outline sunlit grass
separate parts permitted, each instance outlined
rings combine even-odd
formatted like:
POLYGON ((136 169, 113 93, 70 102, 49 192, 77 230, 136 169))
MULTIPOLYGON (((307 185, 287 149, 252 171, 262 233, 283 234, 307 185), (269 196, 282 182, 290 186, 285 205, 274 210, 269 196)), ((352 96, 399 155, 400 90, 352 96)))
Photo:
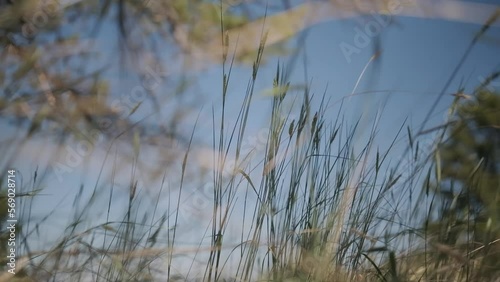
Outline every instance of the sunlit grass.
MULTIPOLYGON (((26 245, 18 258, 29 261, 24 265, 19 264, 19 274, 14 277, 1 275, 0 281, 220 281, 486 281, 493 280, 495 270, 485 269, 483 262, 498 257, 499 238, 493 237, 487 242, 451 242, 447 244, 435 239, 440 235, 429 223, 435 215, 435 208, 445 204, 432 190, 432 184, 441 180, 440 149, 421 152, 416 134, 403 123, 395 130, 393 140, 386 151, 380 151, 375 145, 377 122, 373 123, 365 143, 360 145, 358 141, 359 120, 348 121, 341 115, 342 106, 336 116, 326 113, 330 105, 327 92, 318 95, 308 86, 292 88, 284 66, 277 65, 275 77, 258 77, 266 38, 264 34, 249 76, 246 92, 237 116, 227 116, 228 85, 236 82, 231 79, 232 63, 226 49, 223 60, 221 112, 212 111, 212 140, 213 162, 211 178, 212 201, 205 211, 209 219, 204 225, 209 243, 207 248, 202 242, 192 248, 182 247, 180 226, 189 225, 180 215, 186 188, 189 184, 187 177, 189 168, 197 165, 190 158, 195 127, 180 160, 180 180, 177 187, 168 186, 164 177, 159 185, 156 197, 148 198, 134 176, 136 167, 132 171, 126 208, 115 211, 115 168, 110 183, 82 186, 73 202, 74 214, 67 216, 73 220, 53 243, 42 250, 31 250, 28 243, 37 237, 38 225, 50 224, 51 214, 36 221, 28 213, 22 220, 18 240, 26 245), (245 139, 253 137, 247 127, 251 114, 257 79, 267 80, 273 87, 268 93, 271 106, 263 145, 249 153, 242 149, 245 139), (408 138, 407 155, 414 161, 401 169, 400 156, 393 156, 393 145, 403 138, 408 138), (103 202, 106 198, 105 213, 95 220, 89 213, 103 202), (194 261, 184 269, 175 269, 175 261, 186 256, 194 261), (240 228, 241 234, 229 234, 236 222, 240 228), (235 235, 241 240, 235 245, 225 239, 235 235), (203 260, 204 269, 195 269, 194 262, 203 260), (288 100, 296 104, 292 111, 284 105, 288 100), (90 197, 83 197, 83 189, 93 189, 90 197), (166 207, 159 202, 162 197, 170 198, 166 207), (229 258, 235 259, 237 264, 229 264, 229 258), (472 246, 464 251, 463 245, 472 246), (494 250, 482 253, 483 249, 494 250)), ((36 193, 20 195, 23 211, 29 211, 33 202, 38 200, 36 193)), ((437 144, 444 143, 447 125, 437 130, 437 144)), ((25 186, 23 192, 36 190, 40 184, 34 174, 29 188, 25 186)), ((450 124, 456 107, 461 101, 458 97, 450 108, 450 124)), ((451 220, 451 215, 442 215, 441 221, 451 220)), ((0 217, 5 218, 5 209, 2 205, 0 217)), ((2 234, 2 249, 6 237, 2 234)))

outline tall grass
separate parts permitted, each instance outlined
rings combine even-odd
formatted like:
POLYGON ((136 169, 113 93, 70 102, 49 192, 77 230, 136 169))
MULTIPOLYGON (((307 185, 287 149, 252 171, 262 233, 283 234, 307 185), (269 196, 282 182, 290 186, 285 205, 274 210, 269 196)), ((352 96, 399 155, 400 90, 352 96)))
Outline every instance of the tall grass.
MULTIPOLYGON (((73 202, 74 216, 64 232, 53 244, 40 250, 31 249, 30 244, 37 236, 39 225, 50 224, 50 215, 35 222, 30 213, 22 219, 20 233, 24 247, 20 256, 28 261, 15 277, 1 275, 0 281, 321 281, 479 281, 488 277, 481 275, 480 261, 463 255, 457 247, 432 240, 435 233, 424 222, 432 217, 439 199, 429 192, 432 181, 439 178, 440 168, 429 164, 429 159, 439 157, 439 150, 423 152, 411 129, 401 124, 385 152, 375 147, 377 120, 373 123, 365 143, 359 146, 359 121, 346 121, 342 115, 342 106, 332 120, 328 110, 331 104, 327 91, 317 96, 308 85, 301 92, 290 93, 290 83, 284 66, 278 64, 274 78, 263 78, 273 84, 268 129, 263 147, 246 152, 243 148, 245 139, 251 137, 248 128, 266 38, 264 34, 257 53, 244 97, 237 116, 227 116, 227 98, 233 65, 225 48, 223 56, 222 91, 221 111, 212 110, 212 134, 213 168, 211 177, 213 192, 207 231, 208 249, 202 242, 191 250, 182 250, 179 226, 191 224, 183 221, 180 212, 188 183, 188 169, 196 164, 188 157, 194 152, 191 146, 195 128, 180 163, 180 179, 178 187, 166 187, 167 171, 154 198, 148 198, 135 176, 135 165, 132 169, 127 206, 123 210, 115 206, 115 168, 109 183, 96 182, 90 195, 86 198, 83 184, 73 202), (401 163, 391 162, 394 145, 408 137, 408 155, 411 162, 401 170, 401 163), (95 220, 90 212, 102 203, 106 199, 106 212, 95 220), (192 261, 188 268, 176 269, 175 262, 183 256, 189 256, 192 261), (239 243, 229 242, 227 238, 234 236, 232 226, 239 226, 239 243), (194 261, 204 260, 203 269, 195 269, 194 261), (160 201, 165 194, 170 199, 165 207, 160 201), (298 112, 285 106, 291 100, 298 112), (419 192, 423 182, 424 193, 419 192)), ((33 201, 44 201, 38 196, 29 193, 41 185, 34 174, 30 189, 23 187, 22 210, 28 212, 33 201)), ((437 142, 443 142, 446 127, 438 129, 437 142)), ((488 246, 483 245, 469 252, 476 252, 488 246)), ((498 238, 493 238, 489 244, 498 244, 498 238)))

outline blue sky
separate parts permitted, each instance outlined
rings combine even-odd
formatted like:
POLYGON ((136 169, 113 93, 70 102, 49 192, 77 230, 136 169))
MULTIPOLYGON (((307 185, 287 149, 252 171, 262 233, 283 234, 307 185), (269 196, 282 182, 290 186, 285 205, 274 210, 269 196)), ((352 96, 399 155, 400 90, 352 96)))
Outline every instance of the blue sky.
MULTIPOLYGON (((377 145, 383 148, 389 145, 406 119, 412 129, 417 130, 473 37, 481 26, 477 25, 446 21, 396 17, 394 24, 383 29, 381 36, 382 57, 369 65, 355 92, 367 92, 367 94, 353 96, 347 100, 342 110, 349 123, 353 123, 361 117, 362 127, 368 132, 377 112, 381 112, 377 145)), ((363 28, 362 20, 334 20, 326 23, 319 24, 305 31, 305 43, 290 77, 291 84, 305 84, 304 71, 302 56, 306 55, 308 78, 312 82, 311 90, 319 99, 325 90, 333 103, 351 94, 358 79, 373 53, 372 45, 361 49, 361 53, 353 55, 349 64, 339 48, 342 42, 351 44, 355 35, 355 27, 363 28)), ((476 45, 439 104, 426 128, 443 123, 446 109, 454 98, 450 95, 463 86, 468 94, 480 83, 480 79, 499 69, 500 29, 496 27, 490 30, 485 38, 476 45)), ((89 158, 90 163, 78 166, 77 170, 65 176, 63 182, 49 181, 45 184, 47 196, 38 202, 39 213, 49 212, 56 203, 62 202, 57 218, 63 219, 74 207, 71 202, 81 183, 93 187, 102 163, 106 148, 97 148, 89 158)), ((196 83, 186 94, 187 99, 202 102, 192 105, 192 114, 202 113, 197 138, 211 148, 211 109, 220 110, 221 67, 213 65, 207 69, 191 75, 196 83)), ((118 59, 112 27, 105 27, 97 42, 101 49, 115 64, 108 74, 117 96, 128 92, 139 83, 135 78, 117 76, 118 59)), ((234 117, 240 108, 239 103, 243 96, 251 73, 251 66, 236 66, 230 80, 228 115, 234 117)), ((269 116, 270 98, 262 95, 256 97, 252 106, 249 128, 250 136, 264 127, 269 116)), ((50 144, 46 141, 27 143, 28 148, 21 153, 13 165, 27 176, 40 164, 33 162, 33 151, 39 151, 39 147, 49 148, 50 144)), ((278 61, 287 65, 291 58, 270 58, 261 68, 257 85, 259 93, 271 86, 278 61)), ((118 184, 126 187, 130 174, 129 170, 125 170, 118 184)), ((151 111, 146 103, 136 114, 138 119, 151 111)), ((334 106, 329 110, 333 119, 337 114, 339 106, 334 106)), ((406 144, 406 139, 402 137, 401 146, 394 154, 400 152, 406 144)), ((3 123, 2 128, 11 134, 13 128, 3 123)), ((154 124, 163 119, 154 117, 146 121, 154 124)), ((297 37, 288 42, 291 47, 297 46, 297 37)), ((183 130, 189 133, 191 129, 189 121, 183 130)), ((163 84, 161 90, 169 91, 169 84, 163 84)), ((52 226, 45 231, 55 233, 57 229, 52 226)), ((144 160, 155 152, 144 152, 144 160)), ((167 116, 169 107, 165 107, 162 116, 167 116)), ((288 95, 297 95, 300 102, 300 91, 288 95)), ((63 228, 64 224, 54 224, 63 228)), ((372 20, 367 15, 366 20, 372 20)))

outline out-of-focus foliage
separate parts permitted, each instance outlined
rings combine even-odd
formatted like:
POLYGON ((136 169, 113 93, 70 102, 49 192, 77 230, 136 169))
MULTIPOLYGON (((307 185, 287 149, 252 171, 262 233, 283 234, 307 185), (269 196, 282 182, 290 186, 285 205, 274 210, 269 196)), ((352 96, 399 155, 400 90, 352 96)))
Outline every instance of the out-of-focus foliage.
MULTIPOLYGON (((170 132, 168 128, 153 130, 144 123, 133 125, 134 121, 128 118, 139 109, 149 105, 156 112, 183 99, 179 92, 185 91, 185 67, 191 68, 221 62, 223 50, 238 63, 252 62, 263 35, 267 34, 265 55, 288 54, 290 50, 283 43, 312 25, 332 18, 347 18, 376 11, 387 15, 389 1, 370 0, 349 2, 341 1, 305 1, 294 6, 285 0, 266 4, 262 1, 156 0, 92 0, 88 1, 72 0, 0 0, 0 118, 14 123, 30 137, 49 130, 51 136, 69 136, 88 133, 90 129, 98 129, 108 137, 112 138, 134 126, 142 137, 149 131, 149 139, 167 135, 174 139, 179 137, 177 132, 170 132), (112 84, 109 70, 114 68, 142 80, 151 80, 151 69, 156 73, 157 87, 146 89, 147 95, 139 101, 127 102, 127 107, 115 107, 129 98, 112 84), (103 36, 106 40, 108 54, 103 53, 103 36), (177 74, 171 77, 158 77, 168 72, 177 74), (221 28, 227 40, 223 43, 221 28), (108 124, 104 130, 102 124, 108 124), (117 65, 118 59, 122 65, 117 65)), ((173 106, 173 113, 164 124, 176 124, 186 111, 185 105, 173 106)), ((409 15, 413 15, 413 10, 420 11, 417 2, 412 6, 402 0, 401 7, 408 8, 409 15)), ((456 1, 453 5, 464 8, 471 3, 456 1)))
MULTIPOLYGON (((113 100, 125 98, 111 87, 106 71, 114 66, 112 61, 118 58, 134 68, 127 68, 124 72, 136 74, 139 80, 151 80, 151 74, 158 84, 165 83, 168 78, 159 76, 169 71, 163 64, 164 47, 159 46, 168 44, 174 52, 189 54, 194 45, 202 46, 220 33, 221 13, 224 14, 224 29, 231 29, 245 24, 248 20, 244 13, 228 11, 229 6, 201 0, 192 1, 126 0, 83 1, 39 0, 21 0, 17 1, 1 1, 0 6, 0 81, 1 85, 0 106, 0 117, 25 125, 29 136, 48 127, 66 132, 79 131, 99 124, 99 120, 105 118, 107 122, 128 124, 127 117, 136 110, 139 101, 125 109, 111 105, 113 100), (115 58, 104 59, 100 49, 96 46, 95 37, 105 32, 110 33, 104 26, 116 26, 116 51, 122 55, 115 58)), ((154 89, 146 87, 147 97, 158 107, 160 102, 171 101, 159 86, 154 89)))
POLYGON ((448 246, 454 246, 463 253, 463 257, 475 262, 478 272, 489 278, 498 277, 500 266, 500 245, 497 241, 500 237, 500 94, 481 89, 473 98, 463 101, 457 105, 453 121, 448 133, 448 137, 438 148, 436 155, 436 164, 438 168, 436 192, 443 201, 433 222, 429 223, 429 230, 436 236, 439 243, 448 246))

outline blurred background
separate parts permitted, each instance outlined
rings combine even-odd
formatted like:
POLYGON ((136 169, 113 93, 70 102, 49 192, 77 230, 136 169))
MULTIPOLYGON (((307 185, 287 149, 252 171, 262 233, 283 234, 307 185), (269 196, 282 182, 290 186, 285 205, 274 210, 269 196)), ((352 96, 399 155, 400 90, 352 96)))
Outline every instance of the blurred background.
POLYGON ((306 273, 302 264, 309 257, 329 257, 318 262, 341 267, 346 276, 335 276, 338 281, 357 279, 361 281, 411 281, 413 275, 427 281, 439 278, 478 282, 478 273, 486 273, 482 281, 493 281, 500 265, 473 261, 471 251, 485 249, 499 238, 499 115, 498 85, 500 38, 498 1, 410 0, 314 1, 204 0, 6 0, 0 2, 0 170, 5 184, 9 168, 17 171, 17 274, 0 278, 33 281, 196 281, 255 281, 271 273, 275 281, 333 280, 331 274, 306 273), (427 244, 432 236, 434 272, 422 272, 423 251, 404 261, 399 255, 427 244), (453 141, 463 127, 460 113, 478 116, 478 128, 489 127, 488 133, 476 133, 453 141), (483 170, 490 178, 488 194, 482 189, 474 199, 470 182, 460 178, 483 170), (319 148, 328 148, 339 163, 309 160, 322 155, 319 148), (453 223, 431 230, 431 222, 442 222, 453 213, 453 223), (300 138, 300 124, 304 123, 311 146, 300 138), (487 231, 471 231, 470 220, 477 220, 487 231), (458 231, 451 242, 449 230, 461 225, 469 229, 458 231), (290 192, 296 187, 308 187, 303 194, 290 192), (285 146, 298 133, 296 146, 285 146), (470 153, 467 148, 457 149, 462 143, 474 147, 470 153), (372 209, 378 213, 365 216, 361 211, 372 209), (311 249, 303 244, 308 239, 316 245, 311 249), (483 243, 462 248, 462 242, 483 243), (466 206, 459 206, 463 195, 468 199, 466 206), (280 253, 277 246, 294 246, 280 253), (443 198, 438 207, 432 195, 443 198), (297 201, 297 211, 287 213, 297 201), (342 193, 330 195, 335 186, 342 193), (354 272, 361 265, 367 273, 354 272), (358 196, 358 189, 371 198, 358 196), (482 149, 476 151, 476 137, 482 149), (469 218, 462 222, 456 214, 469 218), (439 272, 447 265, 449 273, 439 272), (332 250, 327 256, 320 249, 332 250))

